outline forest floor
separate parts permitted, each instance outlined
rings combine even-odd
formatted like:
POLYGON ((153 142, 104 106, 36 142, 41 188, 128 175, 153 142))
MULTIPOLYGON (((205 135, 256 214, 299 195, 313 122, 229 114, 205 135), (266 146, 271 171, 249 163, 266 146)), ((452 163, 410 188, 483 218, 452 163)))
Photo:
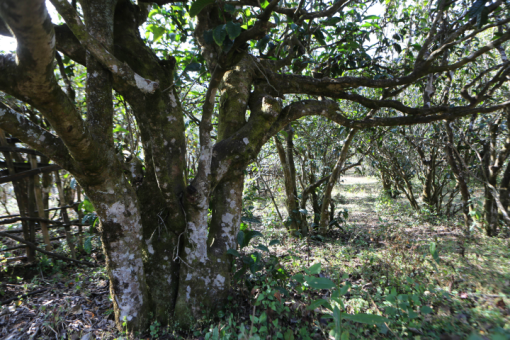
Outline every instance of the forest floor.
MULTIPOLYGON (((336 192, 337 210, 347 209, 350 215, 340 230, 336 228, 323 237, 302 238, 290 237, 279 226, 269 200, 258 200, 254 205, 254 214, 263 221, 247 227, 261 232, 263 237, 254 238, 250 246, 242 249, 236 263, 237 269, 242 269, 243 259, 252 258, 254 266, 233 283, 231 298, 223 309, 198 321, 192 331, 180 331, 178 325, 163 327, 155 322, 146 334, 129 336, 136 339, 326 339, 465 339, 510 339, 510 238, 486 238, 475 228, 470 239, 466 238, 460 222, 412 211, 402 198, 394 200, 381 197, 379 184, 372 177, 346 176, 336 192)), ((45 259, 34 266, 9 266, 0 276, 0 299, 7 302, 0 307, 0 339, 119 339, 127 337, 115 330, 106 274, 103 268, 81 268, 45 259), (23 294, 36 292, 29 296, 18 298, 23 294)), ((99 247, 89 255, 91 261, 103 262, 99 247)))

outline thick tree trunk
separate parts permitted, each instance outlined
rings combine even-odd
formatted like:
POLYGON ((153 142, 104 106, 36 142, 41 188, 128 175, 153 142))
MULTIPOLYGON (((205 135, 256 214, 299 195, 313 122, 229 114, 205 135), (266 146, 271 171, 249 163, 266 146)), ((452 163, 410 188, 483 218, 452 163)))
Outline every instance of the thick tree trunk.
POLYGON ((107 271, 110 278, 110 292, 112 297, 117 325, 122 329, 122 323, 126 322, 128 329, 143 329, 148 325, 150 308, 143 259, 143 240, 142 221, 137 199, 135 192, 121 171, 117 166, 109 169, 110 174, 104 176, 102 181, 89 184, 84 180, 80 181, 87 195, 94 204, 97 213, 101 220, 100 232, 107 265, 107 271))
MULTIPOLYGON (((236 235, 239 230, 242 208, 242 197, 244 182, 243 168, 238 168, 230 171, 223 181, 216 185, 210 197, 203 194, 206 183, 198 183, 197 188, 190 188, 186 195, 190 208, 187 213, 187 221, 186 232, 189 236, 185 242, 184 249, 180 249, 182 260, 180 271, 178 292, 174 315, 177 322, 186 327, 192 325, 193 321, 204 317, 204 311, 209 313, 214 311, 225 302, 228 295, 231 279, 232 257, 226 253, 228 249, 236 249, 236 235), (212 210, 212 217, 207 213, 210 206, 212 210)), ((250 89, 252 82, 253 63, 246 54, 232 70, 226 72, 218 89, 221 93, 217 142, 225 141, 246 123, 245 115, 250 95, 250 89)), ((226 171, 228 165, 219 164, 219 171, 226 171)))

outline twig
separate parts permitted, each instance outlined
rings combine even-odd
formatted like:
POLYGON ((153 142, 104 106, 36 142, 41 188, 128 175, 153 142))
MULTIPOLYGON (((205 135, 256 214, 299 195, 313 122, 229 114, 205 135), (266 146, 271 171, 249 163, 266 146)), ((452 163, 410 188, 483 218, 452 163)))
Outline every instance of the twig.
POLYGON ((48 289, 46 288, 42 288, 44 289, 39 289, 39 290, 24 294, 20 296, 16 296, 12 298, 0 302, 0 305, 4 305, 13 301, 33 295, 41 293, 46 291, 48 289))
POLYGON ((19 237, 15 236, 9 234, 4 232, 0 232, 0 236, 7 237, 13 239, 17 241, 25 244, 31 248, 46 255, 60 259, 66 261, 84 265, 91 267, 97 267, 97 265, 86 261, 81 261, 72 259, 59 254, 44 250, 38 247, 34 244, 19 237))

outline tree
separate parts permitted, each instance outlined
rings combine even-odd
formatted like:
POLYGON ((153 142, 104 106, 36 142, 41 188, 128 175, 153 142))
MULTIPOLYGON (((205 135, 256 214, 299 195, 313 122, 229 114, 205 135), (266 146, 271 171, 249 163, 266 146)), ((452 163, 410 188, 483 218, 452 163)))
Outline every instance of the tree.
MULTIPOLYGON (((263 144, 291 122, 305 116, 320 115, 346 127, 361 130, 368 127, 418 124, 498 111, 510 105, 500 97, 510 70, 507 60, 491 68, 480 67, 473 73, 469 65, 485 57, 495 48, 503 48, 510 38, 508 10, 500 0, 485 7, 485 1, 452 3, 442 0, 433 5, 387 3, 384 16, 363 15, 371 3, 346 0, 292 3, 281 1, 199 1, 175 5, 173 0, 139 0, 137 5, 129 0, 82 0, 76 7, 64 0, 50 0, 66 23, 53 25, 43 0, 4 0, 0 8, 0 32, 17 38, 17 53, 0 55, 0 90, 41 113, 52 128, 45 129, 32 122, 22 109, 0 103, 0 128, 41 152, 75 176, 101 218, 101 236, 106 257, 116 319, 119 329, 124 321, 129 329, 144 329, 151 314, 162 323, 177 322, 186 327, 205 310, 220 306, 228 295, 231 258, 226 251, 234 247, 241 211, 244 170, 256 157, 263 144), (115 93, 123 98, 134 115, 141 139, 143 158, 125 157, 113 141, 115 93), (196 54, 186 70, 201 70, 195 81, 202 81, 207 89, 197 111, 187 112, 179 95, 189 76, 179 71, 183 49, 170 51, 163 47, 179 33, 179 43, 193 44, 196 54), (470 73, 469 81, 478 84, 477 93, 448 106, 433 100, 432 88, 443 80, 436 75, 470 73), (59 54, 86 68, 85 104, 78 103, 59 54), (186 162, 186 131, 189 116, 198 125, 197 170, 191 173, 186 162), (421 102, 410 102, 399 94, 407 87, 425 93, 421 102), (354 103, 360 109, 342 112, 343 101, 354 103), (362 107, 379 110, 378 116, 368 117, 362 107), (155 22, 157 15, 168 19, 164 27, 155 22), (145 39, 140 36, 140 28, 146 32, 145 39), (195 40, 187 40, 191 32, 195 40)), ((452 92, 460 93, 458 83, 452 92)))

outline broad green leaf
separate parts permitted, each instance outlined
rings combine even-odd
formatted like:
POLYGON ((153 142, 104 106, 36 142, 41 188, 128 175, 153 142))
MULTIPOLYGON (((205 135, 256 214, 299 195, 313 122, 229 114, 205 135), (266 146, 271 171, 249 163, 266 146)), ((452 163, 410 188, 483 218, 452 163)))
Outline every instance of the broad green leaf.
POLYGON ((154 9, 149 12, 148 17, 151 18, 155 15, 158 14, 162 13, 161 12, 161 9, 159 8, 155 9, 154 9))
POLYGON ((205 7, 210 4, 212 4, 216 1, 214 0, 197 0, 193 2, 190 8, 189 13, 190 17, 193 17, 199 14, 201 10, 205 7))
POLYGON ((256 223, 258 224, 263 223, 260 220, 254 217, 252 217, 242 216, 241 219, 242 222, 256 223))
POLYGON ((342 287, 339 292, 340 295, 342 296, 346 294, 351 286, 352 285, 348 282, 346 282, 342 287))
POLYGON ((244 234, 244 240, 243 247, 248 246, 252 238, 253 239, 255 237, 263 237, 263 236, 260 232, 247 230, 244 234))
POLYGON ((321 263, 317 263, 313 265, 310 268, 306 269, 305 270, 306 273, 310 275, 312 275, 319 274, 321 270, 321 263))
POLYGON ((241 25, 238 23, 233 23, 232 21, 228 21, 226 25, 226 30, 230 39, 233 40, 239 36, 241 32, 241 25))
POLYGON ((362 314, 364 313, 356 314, 352 314, 342 313, 342 318, 345 319, 356 322, 361 323, 373 325, 381 324, 390 320, 388 319, 378 315, 370 314, 362 314))
POLYGON ((326 300, 324 299, 318 299, 310 304, 307 308, 309 310, 313 310, 320 306, 323 306, 331 310, 332 308, 331 304, 326 300))
POLYGON ((303 274, 295 274, 295 275, 290 278, 294 280, 295 280, 300 283, 303 284, 305 283, 303 274))
POLYGON ((221 46, 223 43, 227 35, 226 26, 227 25, 220 25, 213 29, 213 38, 217 45, 221 46))
POLYGON ((153 41, 156 42, 160 40, 163 35, 166 31, 167 30, 163 27, 159 26, 154 26, 153 24, 152 29, 153 37, 153 41))
POLYGON ((330 289, 335 287, 336 286, 334 282, 329 279, 325 278, 306 276, 305 279, 309 286, 315 289, 330 289))
POLYGON ((335 306, 333 310, 334 327, 335 333, 335 340, 340 340, 341 332, 342 329, 341 324, 342 317, 341 316, 342 314, 337 306, 335 306))
POLYGON ((205 43, 207 44, 211 44, 215 42, 213 36, 213 31, 211 30, 206 30, 203 35, 205 43))
POLYGON ((83 250, 88 254, 90 254, 92 251, 92 245, 91 240, 92 242, 92 237, 87 237, 84 242, 83 246, 83 250))
POLYGON ((471 7, 468 12, 468 16, 470 19, 476 17, 481 14, 485 6, 486 0, 476 0, 471 7))
POLYGON ((243 231, 239 231, 237 235, 237 242, 241 248, 241 250, 244 246, 244 240, 245 236, 243 231))
POLYGON ((260 244, 255 247, 253 248, 257 249, 267 252, 269 252, 268 246, 267 248, 265 245, 260 244))
POLYGON ((321 30, 316 30, 314 33, 314 35, 318 42, 322 45, 326 45, 326 43, 324 35, 321 30))
POLYGON ((274 239, 269 242, 269 246, 276 245, 276 244, 280 244, 280 241, 278 239, 274 239))
POLYGON ((420 308, 421 313, 425 315, 428 314, 432 313, 433 311, 434 310, 430 307, 426 305, 425 305, 420 308))
POLYGON ((233 15, 236 10, 235 6, 234 6, 230 4, 225 4, 224 6, 224 10, 229 13, 233 15))
POLYGON ((201 67, 201 64, 196 62, 194 62, 189 64, 188 64, 184 70, 184 72, 189 71, 200 71, 201 67))
POLYGON ((227 252, 227 254, 234 255, 232 256, 239 257, 240 255, 240 254, 237 250, 233 249, 228 249, 227 252))

